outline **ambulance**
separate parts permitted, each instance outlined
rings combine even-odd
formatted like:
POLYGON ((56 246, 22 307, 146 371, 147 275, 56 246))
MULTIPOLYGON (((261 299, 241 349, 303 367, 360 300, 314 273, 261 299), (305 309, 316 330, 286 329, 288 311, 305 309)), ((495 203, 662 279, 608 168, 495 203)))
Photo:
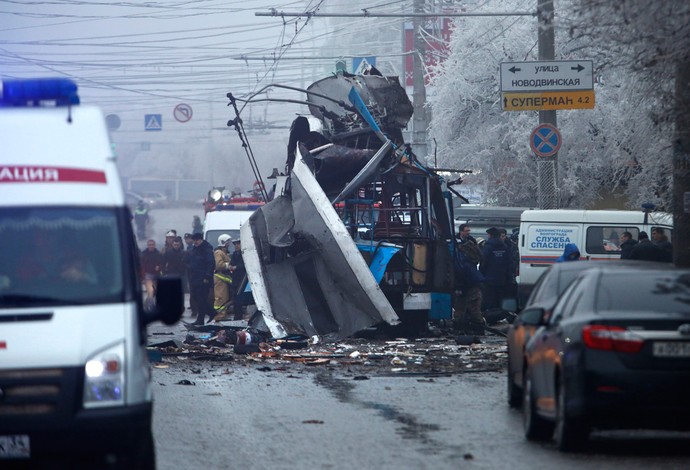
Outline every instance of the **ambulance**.
POLYGON ((542 210, 527 210, 522 212, 520 226, 518 247, 520 254, 518 289, 520 305, 524 305, 534 285, 541 275, 563 252, 566 244, 575 243, 579 249, 582 260, 619 260, 621 255, 619 237, 624 232, 630 232, 633 239, 637 240, 640 232, 644 230, 651 239, 652 228, 659 227, 663 229, 670 241, 672 237, 673 219, 671 214, 663 212, 654 212, 653 207, 645 205, 641 211, 616 210, 576 210, 564 209, 542 210))
POLYGON ((214 187, 208 193, 204 201, 205 215, 203 230, 204 239, 215 246, 220 235, 225 234, 230 235, 233 240, 239 240, 240 236, 240 227, 253 214, 255 210, 261 207, 266 203, 255 195, 248 197, 234 195, 224 187, 214 187))
POLYGON ((95 468, 155 468, 155 453, 152 432, 152 399, 151 374, 146 347, 146 325, 158 320, 170 325, 178 321, 184 308, 180 279, 160 279, 155 306, 145 309, 143 304, 137 247, 104 117, 97 107, 80 106, 76 83, 65 79, 40 79, 36 80, 3 80, 0 84, 0 234, 3 247, 0 254, 0 469, 11 463, 38 467, 45 458, 54 466, 56 456, 63 456, 76 468, 82 460, 95 468))
POLYGON ((208 241, 212 246, 216 246, 218 237, 223 234, 227 234, 231 236, 233 240, 239 240, 240 236, 240 229, 242 224, 247 221, 254 211, 249 210, 227 210, 225 211, 218 211, 208 212, 205 217, 203 231, 204 239, 208 241))

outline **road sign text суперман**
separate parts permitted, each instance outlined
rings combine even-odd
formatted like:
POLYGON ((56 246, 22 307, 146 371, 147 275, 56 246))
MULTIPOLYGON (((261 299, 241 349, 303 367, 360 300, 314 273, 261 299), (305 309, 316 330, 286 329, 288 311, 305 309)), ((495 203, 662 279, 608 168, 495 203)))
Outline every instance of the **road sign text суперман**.
POLYGON ((502 100, 501 104, 504 111, 527 111, 534 110, 538 111, 549 110, 588 109, 593 109, 595 104, 594 90, 587 90, 585 91, 551 92, 535 93, 502 93, 502 100))

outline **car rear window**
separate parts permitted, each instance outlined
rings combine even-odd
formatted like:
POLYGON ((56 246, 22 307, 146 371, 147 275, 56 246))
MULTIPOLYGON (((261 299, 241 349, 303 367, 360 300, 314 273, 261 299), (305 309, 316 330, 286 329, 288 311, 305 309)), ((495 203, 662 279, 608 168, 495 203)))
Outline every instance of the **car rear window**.
MULTIPOLYGON (((529 300, 528 305, 537 304, 545 306, 555 304, 558 299, 563 292, 582 271, 579 269, 564 269, 556 271, 550 270, 543 274, 534 290, 533 295, 529 300)), ((583 270, 589 265, 583 263, 583 270)))
POLYGON ((596 301, 596 311, 609 311, 614 310, 629 311, 684 312, 690 314, 690 272, 675 272, 663 273, 647 272, 631 273, 627 270, 619 273, 611 272, 604 273, 599 283, 596 301))

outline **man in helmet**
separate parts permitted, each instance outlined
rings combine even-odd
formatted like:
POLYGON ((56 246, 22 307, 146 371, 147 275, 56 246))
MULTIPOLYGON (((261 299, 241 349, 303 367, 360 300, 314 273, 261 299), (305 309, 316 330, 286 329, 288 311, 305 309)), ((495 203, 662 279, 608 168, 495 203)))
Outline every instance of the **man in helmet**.
POLYGON ((214 321, 219 322, 227 319, 231 297, 230 295, 232 282, 232 278, 230 268, 230 257, 228 253, 232 240, 231 236, 227 234, 221 234, 218 238, 218 245, 214 251, 215 266, 214 277, 214 306, 215 314, 214 321))

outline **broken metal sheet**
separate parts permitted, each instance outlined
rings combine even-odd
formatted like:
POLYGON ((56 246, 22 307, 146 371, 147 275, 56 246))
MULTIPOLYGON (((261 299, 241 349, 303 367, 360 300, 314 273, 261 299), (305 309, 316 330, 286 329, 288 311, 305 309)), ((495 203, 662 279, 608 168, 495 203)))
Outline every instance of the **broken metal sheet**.
POLYGON ((382 281, 388 263, 395 254, 403 248, 401 246, 388 243, 379 243, 375 244, 371 243, 357 243, 357 246, 360 252, 364 252, 371 253, 370 269, 378 284, 382 281))
POLYGON ((375 151, 370 149, 355 149, 340 145, 332 145, 322 150, 318 149, 311 149, 309 153, 313 156, 315 176, 319 184, 325 193, 331 198, 341 192, 348 181, 352 180, 363 168, 367 167, 375 155, 375 151))
POLYGON ((363 118, 383 143, 387 142, 388 140, 374 117, 370 112, 361 96, 353 86, 348 94, 348 98, 358 111, 363 118))
POLYGON ((265 207, 263 214, 266 225, 267 242, 272 246, 279 247, 288 247, 294 243, 293 229, 294 223, 294 216, 290 199, 284 196, 280 196, 272 200, 270 204, 265 207))
POLYGON ((315 95, 316 93, 330 97, 344 103, 348 103, 350 91, 354 88, 371 113, 384 130, 397 129, 405 129, 413 112, 413 107, 404 89, 400 84, 397 77, 385 77, 373 75, 344 76, 339 74, 317 81, 307 88, 310 105, 310 113, 318 119, 331 118, 338 120, 343 127, 349 126, 352 120, 351 112, 338 104, 315 95), (326 115, 322 114, 321 109, 326 109, 326 115))
POLYGON ((252 325, 261 330, 268 330, 274 338, 283 338, 290 333, 274 318, 266 282, 264 278, 265 274, 259 249, 262 242, 268 244, 263 213, 264 208, 274 202, 272 201, 256 211, 241 227, 240 235, 243 259, 247 273, 248 281, 251 287, 253 298, 259 314, 254 316, 255 320, 260 318, 261 322, 252 325), (263 227, 264 234, 260 232, 263 227))
POLYGON ((275 224, 274 200, 257 210, 241 228, 242 252, 258 314, 250 324, 258 329, 262 322, 274 338, 282 338, 291 334, 318 335, 333 339, 345 338, 363 329, 384 322, 394 325, 400 323, 397 315, 383 293, 352 238, 309 168, 299 148, 291 176, 291 191, 275 204, 284 205, 290 201, 295 220, 287 223, 293 227, 283 232, 295 239, 291 246, 271 244, 272 238, 268 233, 280 233, 275 224))
POLYGON ((340 202, 360 187, 369 181, 378 169, 379 165, 392 147, 393 145, 391 141, 387 140, 383 145, 366 165, 347 185, 337 197, 333 199, 332 203, 340 202))

